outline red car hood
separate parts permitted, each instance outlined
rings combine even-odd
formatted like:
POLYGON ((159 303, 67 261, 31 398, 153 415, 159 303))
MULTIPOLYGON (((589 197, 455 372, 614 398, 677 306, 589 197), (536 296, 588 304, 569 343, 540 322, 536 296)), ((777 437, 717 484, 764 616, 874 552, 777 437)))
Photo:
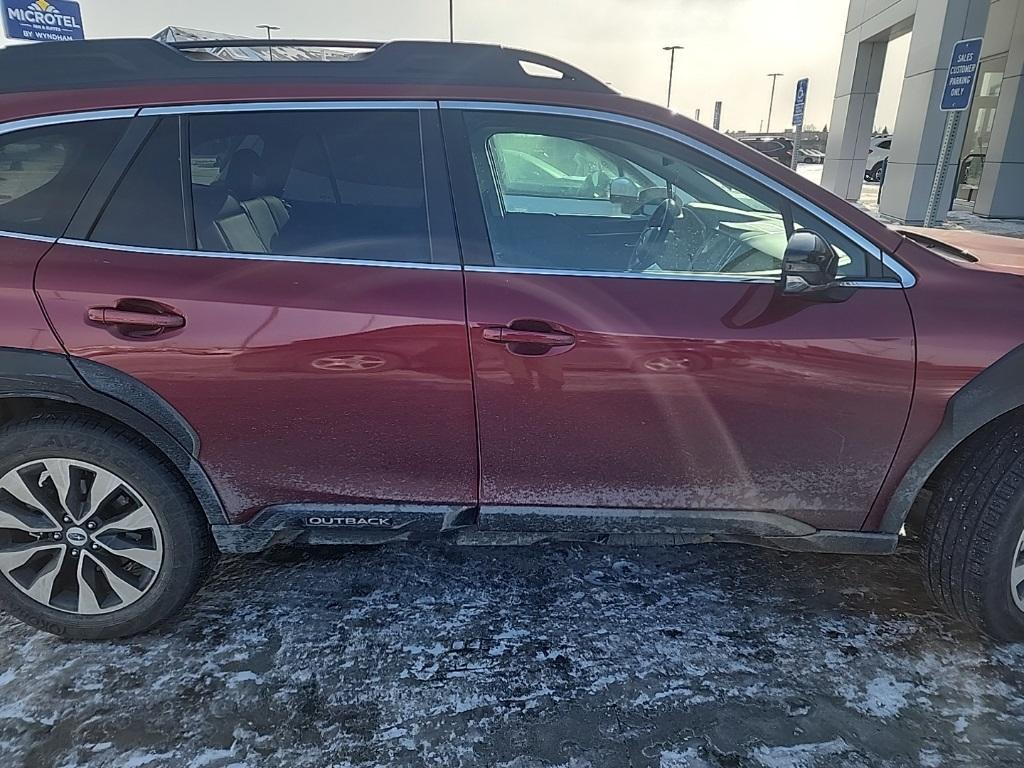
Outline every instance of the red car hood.
POLYGON ((918 238, 926 238, 934 241, 940 247, 945 245, 974 257, 977 261, 977 266, 988 270, 1024 275, 1024 239, 986 234, 971 231, 913 227, 897 227, 896 231, 918 236, 917 240, 927 245, 918 238))

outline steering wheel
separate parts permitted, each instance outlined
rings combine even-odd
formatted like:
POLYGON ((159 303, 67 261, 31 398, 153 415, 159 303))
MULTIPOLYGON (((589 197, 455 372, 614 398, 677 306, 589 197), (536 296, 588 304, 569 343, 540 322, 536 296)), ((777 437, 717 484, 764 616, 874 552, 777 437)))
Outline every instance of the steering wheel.
POLYGON ((708 245, 708 225, 693 209, 680 205, 675 199, 666 199, 660 203, 651 216, 635 247, 628 267, 629 271, 641 272, 656 264, 665 270, 682 271, 692 271, 694 261, 708 245))
POLYGON ((643 272, 657 262, 659 256, 676 220, 682 214, 682 208, 676 199, 665 199, 659 204, 651 215, 635 246, 628 265, 628 272, 643 272))

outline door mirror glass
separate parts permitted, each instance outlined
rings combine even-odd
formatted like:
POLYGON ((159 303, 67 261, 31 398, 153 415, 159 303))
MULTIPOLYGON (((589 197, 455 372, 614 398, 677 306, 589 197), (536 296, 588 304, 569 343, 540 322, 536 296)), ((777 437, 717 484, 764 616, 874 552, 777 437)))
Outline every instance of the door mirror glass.
POLYGON ((782 272, 782 287, 784 293, 795 294, 825 290, 835 284, 839 259, 831 245, 821 236, 811 231, 801 230, 796 232, 789 238, 783 259, 782 272))
POLYGON ((609 197, 612 202, 623 204, 635 204, 639 202, 640 188, 633 180, 623 176, 619 176, 611 181, 609 185, 609 197))

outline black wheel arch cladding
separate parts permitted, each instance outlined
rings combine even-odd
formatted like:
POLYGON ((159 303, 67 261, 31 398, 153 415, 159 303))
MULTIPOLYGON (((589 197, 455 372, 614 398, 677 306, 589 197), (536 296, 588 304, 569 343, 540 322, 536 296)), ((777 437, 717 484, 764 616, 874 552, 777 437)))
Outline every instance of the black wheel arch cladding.
POLYGON ((879 530, 886 532, 899 532, 915 500, 927 481, 943 462, 961 443, 986 425, 1024 405, 1024 344, 1021 344, 979 373, 951 397, 946 405, 944 416, 939 428, 905 473, 888 504, 879 530))
POLYGON ((197 433, 180 413, 158 394, 138 380, 109 366, 93 361, 52 352, 0 347, 0 409, 5 400, 18 399, 41 400, 84 408, 123 424, 138 433, 171 461, 194 492, 210 523, 218 525, 226 524, 228 519, 221 501, 197 458, 200 442, 197 433))

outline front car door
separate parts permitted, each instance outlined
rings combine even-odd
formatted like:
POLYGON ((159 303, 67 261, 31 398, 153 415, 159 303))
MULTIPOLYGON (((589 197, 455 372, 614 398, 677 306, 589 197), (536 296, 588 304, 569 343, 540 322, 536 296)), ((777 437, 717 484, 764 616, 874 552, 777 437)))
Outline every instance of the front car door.
POLYGON ((664 523, 672 510, 706 511, 751 518, 774 512, 823 529, 859 529, 893 459, 910 407, 914 372, 914 335, 897 265, 885 264, 878 248, 773 180, 674 132, 635 120, 572 109, 451 102, 441 105, 466 269, 467 308, 477 394, 481 460, 481 526, 488 528, 675 530, 664 523), (840 273, 850 287, 845 300, 827 304, 779 294, 780 263, 788 236, 796 228, 815 229, 840 252, 840 273))
POLYGON ((476 442, 463 295, 436 103, 407 102, 360 104, 339 102, 152 108, 135 118, 145 135, 123 178, 114 170, 110 196, 99 178, 67 235, 42 259, 35 286, 62 342, 87 381, 114 370, 148 386, 182 414, 198 434, 202 462, 233 520, 246 520, 263 508, 285 504, 377 503, 467 505, 476 504, 476 442))

